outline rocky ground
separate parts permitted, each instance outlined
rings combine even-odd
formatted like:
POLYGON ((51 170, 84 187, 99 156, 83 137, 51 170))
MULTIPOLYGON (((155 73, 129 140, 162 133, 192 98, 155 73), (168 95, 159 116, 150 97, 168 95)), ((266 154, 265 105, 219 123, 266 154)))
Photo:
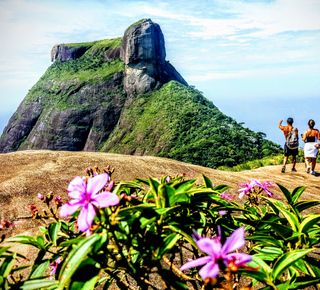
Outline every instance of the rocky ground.
MULTIPOLYGON (((306 186, 307 188, 300 199, 311 200, 320 198, 320 175, 313 176, 305 173, 304 164, 297 164, 297 173, 291 173, 291 165, 287 166, 287 174, 280 173, 281 166, 269 166, 248 171, 238 172, 225 172, 184 163, 168 159, 148 156, 136 156, 89 152, 35 151, 30 150, 4 154, 0 154, 0 222, 7 220, 12 223, 17 222, 20 218, 31 217, 31 212, 25 208, 35 203, 40 209, 42 204, 37 197, 37 193, 46 194, 51 191, 56 195, 61 195, 64 200, 67 196, 67 185, 76 176, 85 176, 85 168, 97 166, 102 169, 108 165, 115 168, 113 178, 117 181, 128 181, 136 178, 159 177, 163 175, 173 175, 193 172, 189 177, 202 181, 201 174, 205 174, 216 184, 224 184, 232 186, 233 193, 237 194, 238 184, 254 178, 262 181, 271 180, 284 186, 291 191, 298 186, 306 186)), ((37 231, 40 224, 37 220, 25 219, 22 223, 3 232, 7 237, 21 233, 34 235, 37 231)), ((34 253, 28 252, 30 248, 15 244, 14 249, 26 254, 31 260, 34 253)), ((285 199, 277 187, 273 191, 280 200, 285 199)), ((320 207, 316 210, 320 213, 320 207)))

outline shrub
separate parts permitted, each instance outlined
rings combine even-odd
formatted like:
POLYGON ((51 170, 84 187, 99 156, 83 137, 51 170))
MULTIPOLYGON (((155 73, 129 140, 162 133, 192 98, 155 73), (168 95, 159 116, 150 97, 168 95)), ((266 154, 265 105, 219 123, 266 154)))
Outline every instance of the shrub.
MULTIPOLYGON (((35 205, 31 207, 33 218, 53 221, 48 225, 39 228, 42 233, 35 236, 15 236, 5 241, 26 244, 39 249, 38 258, 29 266, 30 272, 28 277, 24 279, 15 274, 23 269, 15 266, 17 254, 10 252, 9 247, 0 247, 0 284, 2 289, 93 289, 98 285, 104 283, 104 289, 108 289, 113 280, 122 289, 132 289, 126 278, 129 274, 140 289, 157 288, 149 278, 155 275, 167 288, 186 289, 191 285, 197 289, 210 289, 215 288, 234 289, 233 285, 243 276, 249 278, 251 282, 244 289, 250 289, 260 281, 261 289, 304 289, 308 286, 320 283, 320 271, 317 253, 320 233, 320 214, 302 214, 303 211, 319 205, 319 201, 299 201, 305 187, 298 187, 291 192, 282 186, 278 185, 286 200, 286 204, 276 200, 270 189, 276 185, 269 181, 252 180, 239 185, 240 197, 246 199, 243 206, 233 201, 226 185, 216 185, 204 175, 202 185, 198 185, 196 180, 186 178, 186 174, 178 176, 164 176, 159 179, 152 178, 116 183, 110 178, 113 171, 108 166, 103 172, 87 170, 88 176, 83 178, 77 177, 70 182, 68 189, 71 200, 66 204, 62 205, 60 197, 38 195, 39 199, 47 205, 48 210, 41 214, 35 205), (60 220, 58 212, 63 216, 71 215, 68 220, 60 220), (196 257, 194 261, 186 263, 188 257, 196 257), (50 268, 50 275, 45 271, 50 268), (241 252, 233 253, 240 248, 241 252), (199 266, 203 266, 198 273, 199 266)), ((3 223, 1 227, 10 226, 10 223, 3 223)))

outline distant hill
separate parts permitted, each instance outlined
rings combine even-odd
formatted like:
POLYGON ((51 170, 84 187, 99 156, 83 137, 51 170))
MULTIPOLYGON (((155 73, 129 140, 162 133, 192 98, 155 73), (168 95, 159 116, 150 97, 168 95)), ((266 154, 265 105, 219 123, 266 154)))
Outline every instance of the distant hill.
POLYGON ((34 149, 42 149, 76 151, 99 151, 125 154, 161 156, 213 168, 225 165, 232 166, 248 161, 279 153, 280 146, 265 139, 265 134, 261 132, 256 133, 243 127, 234 120, 221 112, 194 87, 189 85, 166 59, 165 42, 160 26, 149 19, 144 19, 128 27, 122 38, 110 39, 85 43, 54 45, 51 54, 53 63, 29 92, 9 121, 0 139, 0 152, 5 153, 19 150, 34 149))

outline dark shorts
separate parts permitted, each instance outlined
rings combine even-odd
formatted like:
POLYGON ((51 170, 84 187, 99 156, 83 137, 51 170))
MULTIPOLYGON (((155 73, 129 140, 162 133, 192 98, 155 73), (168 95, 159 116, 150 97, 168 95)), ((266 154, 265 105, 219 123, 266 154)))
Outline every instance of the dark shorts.
POLYGON ((294 149, 291 149, 287 147, 287 146, 285 142, 284 149, 284 156, 288 157, 291 156, 296 157, 294 156, 298 155, 298 148, 294 149))

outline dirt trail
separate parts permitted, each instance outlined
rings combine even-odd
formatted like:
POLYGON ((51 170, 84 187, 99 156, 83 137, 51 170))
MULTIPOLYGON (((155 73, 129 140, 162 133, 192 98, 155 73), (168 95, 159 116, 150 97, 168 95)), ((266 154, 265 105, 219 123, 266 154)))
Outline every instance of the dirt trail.
MULTIPOLYGON (((252 170, 239 172, 226 172, 189 164, 168 159, 149 156, 137 156, 90 152, 38 151, 29 150, 5 154, 0 154, 0 220, 13 220, 23 216, 28 216, 29 212, 25 209, 24 205, 39 204, 37 193, 45 194, 52 190, 55 194, 67 197, 66 189, 69 182, 76 176, 85 175, 85 168, 97 166, 103 168, 108 164, 116 169, 112 177, 117 181, 133 180, 136 178, 158 177, 169 174, 173 175, 194 172, 189 178, 195 178, 202 182, 201 174, 205 174, 216 184, 227 184, 234 188, 233 193, 237 194, 237 184, 254 178, 262 181, 271 180, 280 184, 291 190, 298 186, 308 186, 303 195, 303 199, 320 199, 320 176, 314 176, 305 173, 304 164, 297 164, 297 173, 291 173, 291 165, 287 166, 287 174, 280 173, 281 166, 269 166, 252 170)), ((276 187, 273 191, 278 195, 282 195, 276 187)))

